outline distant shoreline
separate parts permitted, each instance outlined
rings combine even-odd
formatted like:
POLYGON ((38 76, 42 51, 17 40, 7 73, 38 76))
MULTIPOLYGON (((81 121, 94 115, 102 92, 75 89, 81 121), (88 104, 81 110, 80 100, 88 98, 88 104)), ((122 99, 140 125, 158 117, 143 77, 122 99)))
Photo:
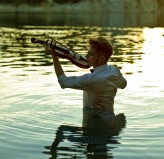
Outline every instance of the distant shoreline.
POLYGON ((81 1, 83 2, 73 3, 60 4, 56 3, 50 4, 44 3, 40 5, 36 5, 32 6, 24 3, 17 6, 11 5, 13 4, 0 4, 0 13, 48 13, 65 14, 69 13, 69 14, 73 13, 80 14, 96 13, 96 14, 100 13, 119 12, 131 12, 138 13, 136 12, 151 13, 161 13, 164 11, 164 7, 162 6, 158 7, 160 6, 157 4, 154 6, 139 6, 133 5, 133 3, 130 4, 130 6, 124 6, 126 5, 122 3, 121 5, 117 4, 117 5, 114 3, 110 5, 109 4, 97 2, 98 3, 92 3, 88 1, 81 1))

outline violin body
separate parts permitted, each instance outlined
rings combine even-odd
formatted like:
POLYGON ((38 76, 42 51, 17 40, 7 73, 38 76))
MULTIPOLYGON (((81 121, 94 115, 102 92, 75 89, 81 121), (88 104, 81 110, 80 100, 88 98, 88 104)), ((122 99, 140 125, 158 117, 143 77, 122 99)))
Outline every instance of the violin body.
POLYGON ((31 38, 31 42, 34 43, 38 43, 43 45, 47 47, 51 52, 55 52, 56 53, 58 57, 62 58, 67 59, 73 63, 75 65, 81 68, 82 68, 86 69, 90 67, 88 64, 87 59, 77 53, 75 53, 75 52, 60 44, 60 43, 53 39, 52 38, 47 40, 42 40, 34 38, 31 38), (58 44, 60 45, 57 45, 58 44))

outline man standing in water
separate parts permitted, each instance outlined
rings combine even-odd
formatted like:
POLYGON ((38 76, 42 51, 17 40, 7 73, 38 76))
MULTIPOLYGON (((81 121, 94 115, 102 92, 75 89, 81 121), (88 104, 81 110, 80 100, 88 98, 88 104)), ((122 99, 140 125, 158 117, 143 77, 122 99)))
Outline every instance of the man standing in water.
MULTIPOLYGON (((102 127, 107 127, 113 129, 115 129, 118 124, 116 119, 124 114, 115 116, 114 111, 114 98, 117 92, 117 89, 120 88, 122 89, 126 87, 127 83, 126 79, 122 75, 119 69, 112 65, 108 65, 107 63, 109 59, 113 53, 112 45, 110 43, 106 38, 102 37, 98 37, 89 39, 89 48, 86 57, 90 66, 93 66, 93 72, 85 74, 81 76, 71 76, 67 77, 65 74, 57 56, 56 57, 56 53, 51 51, 55 72, 58 79, 59 85, 60 83, 61 88, 71 88, 81 90, 83 90, 83 127, 98 127, 98 125, 102 127)), ((51 49, 47 50, 50 52, 51 49)))

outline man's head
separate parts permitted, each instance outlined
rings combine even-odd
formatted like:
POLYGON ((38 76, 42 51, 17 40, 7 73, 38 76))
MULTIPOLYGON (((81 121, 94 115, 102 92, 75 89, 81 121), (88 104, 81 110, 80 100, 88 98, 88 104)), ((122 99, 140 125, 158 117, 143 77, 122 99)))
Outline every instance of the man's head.
POLYGON ((113 52, 112 46, 110 42, 108 40, 103 37, 96 37, 98 38, 93 38, 89 39, 89 44, 88 55, 87 53, 86 57, 88 60, 90 66, 96 67, 107 63, 107 62, 111 56, 113 52))

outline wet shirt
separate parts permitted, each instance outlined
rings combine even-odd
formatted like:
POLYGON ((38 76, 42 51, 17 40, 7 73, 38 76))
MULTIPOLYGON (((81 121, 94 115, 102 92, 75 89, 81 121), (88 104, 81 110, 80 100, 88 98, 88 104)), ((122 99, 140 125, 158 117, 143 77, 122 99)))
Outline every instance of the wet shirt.
POLYGON ((85 74, 81 76, 71 76, 67 77, 66 75, 61 75, 58 79, 59 85, 60 83, 61 88, 71 88, 81 90, 83 90, 83 106, 85 109, 89 109, 97 111, 97 110, 105 112, 113 112, 114 98, 117 92, 117 89, 120 88, 122 89, 126 87, 127 83, 126 79, 123 77, 120 71, 116 66, 106 64, 95 68, 92 73, 85 74))

